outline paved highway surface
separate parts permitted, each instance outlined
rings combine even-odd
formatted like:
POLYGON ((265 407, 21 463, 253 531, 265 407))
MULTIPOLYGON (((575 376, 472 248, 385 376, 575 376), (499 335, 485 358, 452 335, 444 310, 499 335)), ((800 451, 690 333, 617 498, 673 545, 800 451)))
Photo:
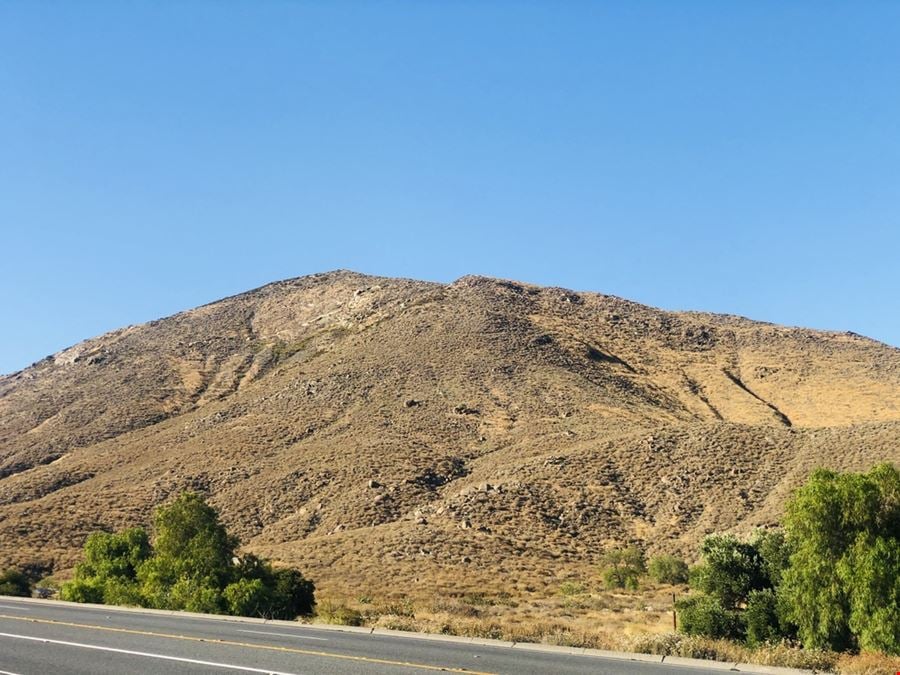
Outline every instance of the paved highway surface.
POLYGON ((219 673, 259 673, 324 674, 464 672, 566 675, 580 673, 646 675, 710 674, 709 670, 607 658, 529 651, 522 649, 318 629, 300 625, 269 624, 83 607, 1 598, 0 603, 0 675, 45 675, 51 673, 121 674, 126 673, 174 674, 219 673))

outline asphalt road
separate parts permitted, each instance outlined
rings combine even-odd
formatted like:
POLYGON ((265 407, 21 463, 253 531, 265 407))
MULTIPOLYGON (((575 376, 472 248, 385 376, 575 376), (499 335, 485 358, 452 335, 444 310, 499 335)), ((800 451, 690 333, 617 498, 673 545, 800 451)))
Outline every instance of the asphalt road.
POLYGON ((531 651, 523 649, 319 629, 301 625, 269 624, 106 609, 0 598, 0 675, 43 675, 50 673, 120 674, 124 673, 181 674, 242 672, 257 673, 327 674, 463 672, 567 675, 578 673, 644 675, 711 674, 710 670, 634 661, 531 651))

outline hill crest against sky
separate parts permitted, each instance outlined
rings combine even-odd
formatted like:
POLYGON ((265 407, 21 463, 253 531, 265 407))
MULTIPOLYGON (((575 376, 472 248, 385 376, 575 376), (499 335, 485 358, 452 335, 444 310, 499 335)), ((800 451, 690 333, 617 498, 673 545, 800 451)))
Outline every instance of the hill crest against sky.
POLYGON ((383 582, 385 574, 429 587, 490 579, 502 567, 529 583, 545 583, 546 568, 587 569, 611 542, 638 542, 653 550, 689 551, 705 532, 776 522, 788 491, 818 465, 859 470, 900 456, 900 350, 856 335, 789 328, 726 315, 666 312, 609 296, 468 275, 447 285, 340 271, 282 281, 168 317, 84 341, 0 380, 0 542, 0 562, 39 561, 59 568, 71 565, 86 534, 95 529, 147 523, 153 507, 184 488, 204 491, 248 548, 303 567, 321 584, 361 588, 383 582))

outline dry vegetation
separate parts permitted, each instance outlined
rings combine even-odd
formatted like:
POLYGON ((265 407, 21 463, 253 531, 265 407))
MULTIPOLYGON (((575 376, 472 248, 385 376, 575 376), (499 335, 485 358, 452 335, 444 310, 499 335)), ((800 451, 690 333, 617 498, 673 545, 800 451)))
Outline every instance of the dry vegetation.
POLYGON ((429 598, 397 594, 386 600, 364 595, 356 597, 326 598, 318 609, 318 620, 344 624, 348 619, 367 625, 400 630, 413 630, 515 641, 606 648, 622 639, 649 633, 662 634, 671 629, 671 589, 665 588, 645 592, 605 591, 592 584, 576 581, 560 583, 557 593, 514 594, 515 590, 489 590, 429 598))
POLYGON ((778 521, 785 498, 816 466, 862 471, 881 461, 900 461, 900 351, 860 336, 781 327, 730 316, 665 312, 608 296, 473 277, 445 285, 337 272, 281 282, 170 317, 88 340, 0 380, 0 564, 39 563, 59 571, 71 566, 89 531, 147 524, 153 507, 184 488, 204 492, 248 550, 302 568, 328 598, 390 597, 399 587, 437 607, 421 605, 415 619, 475 632, 495 621, 526 636, 579 635, 589 643, 593 624, 619 636, 630 626, 663 631, 668 621, 659 601, 590 593, 583 598, 559 596, 560 584, 593 579, 603 548, 624 542, 691 557, 701 536, 712 531, 741 531, 778 521), (506 593, 509 604, 473 605, 461 599, 481 593, 495 599, 506 593), (566 629, 533 627, 564 619, 566 629))
POLYGON ((805 650, 796 645, 782 643, 751 648, 729 641, 677 634, 672 631, 672 595, 686 592, 686 587, 646 586, 637 591, 606 591, 591 581, 570 580, 560 583, 556 594, 514 595, 507 591, 476 592, 440 598, 412 597, 399 594, 386 601, 369 596, 326 598, 321 601, 315 621, 345 625, 361 625, 405 631, 417 631, 493 639, 666 655, 797 668, 854 675, 892 675, 900 670, 900 658, 876 654, 846 655, 825 651, 805 650))

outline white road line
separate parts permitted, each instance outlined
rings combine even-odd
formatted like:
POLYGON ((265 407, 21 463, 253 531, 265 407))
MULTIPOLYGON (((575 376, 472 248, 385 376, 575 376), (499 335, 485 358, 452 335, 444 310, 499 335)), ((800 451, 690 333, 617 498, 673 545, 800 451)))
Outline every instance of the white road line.
POLYGON ((28 640, 37 642, 55 644, 74 647, 132 655, 171 661, 181 662, 256 673, 262 673, 268 675, 297 675, 297 674, 217 662, 178 657, 167 655, 121 649, 89 644, 55 640, 33 636, 4 633, 0 633, 0 637, 28 640))
POLYGON ((0 675, 18 675, 17 673, 13 673, 9 671, 4 671, 0 670, 0 675))
POLYGON ((328 641, 327 638, 316 637, 297 634, 292 634, 276 632, 247 630, 243 629, 237 629, 237 632, 266 635, 281 636, 309 640, 328 641))
POLYGON ((21 606, 21 605, 14 606, 8 605, 0 605, 0 608, 7 609, 11 609, 23 611, 30 611, 30 608, 26 608, 21 606))

